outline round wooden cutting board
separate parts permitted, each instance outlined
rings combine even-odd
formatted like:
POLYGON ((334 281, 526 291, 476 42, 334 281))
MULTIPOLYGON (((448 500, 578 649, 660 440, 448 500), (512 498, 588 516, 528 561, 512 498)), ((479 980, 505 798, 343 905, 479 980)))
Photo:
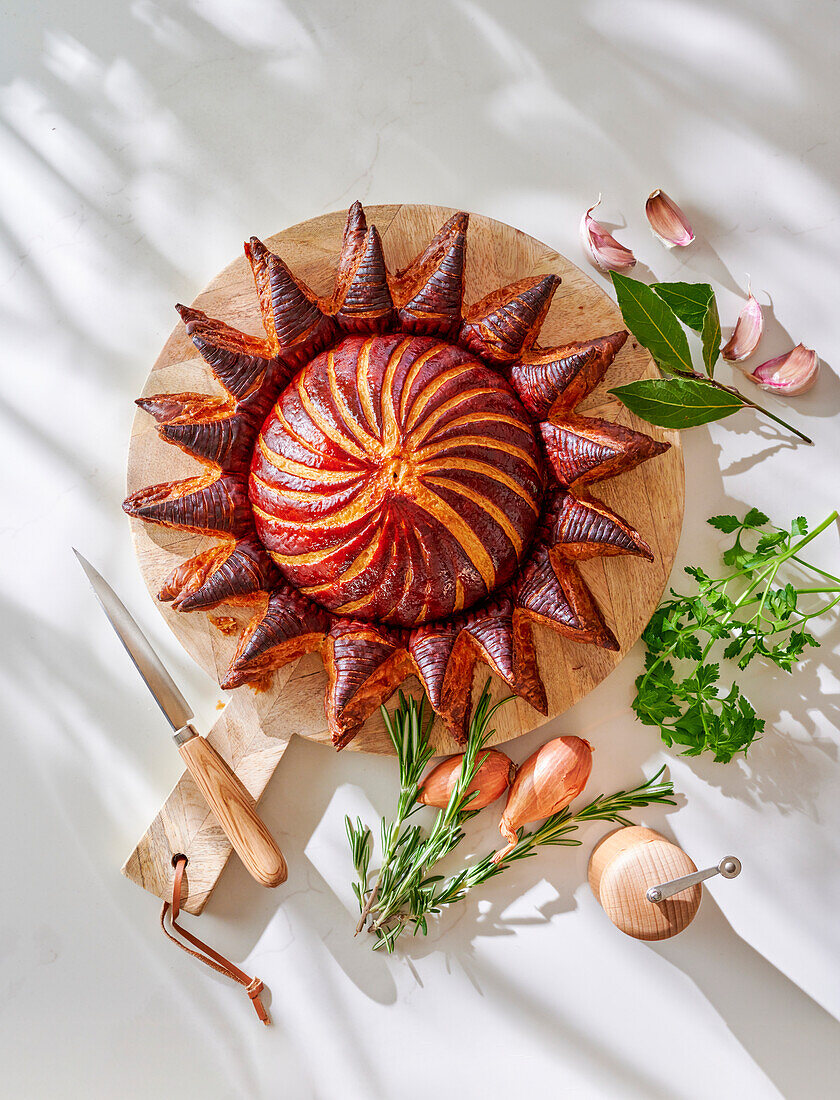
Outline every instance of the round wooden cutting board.
MULTIPOLYGON (((650 427, 632 416, 607 390, 634 379, 658 376, 649 354, 629 339, 600 387, 580 409, 669 440, 672 449, 632 471, 595 487, 595 494, 637 528, 653 549, 655 562, 620 556, 584 562, 581 570, 622 647, 617 653, 564 640, 542 626, 535 627, 538 657, 549 700, 549 719, 563 712, 607 677, 637 640, 659 600, 675 556, 683 515, 684 479, 679 434, 650 427)), ((619 310, 609 297, 575 265, 543 244, 508 225, 472 214, 468 230, 467 304, 522 277, 556 272, 563 277, 538 341, 543 346, 602 335, 624 328, 619 310)), ((326 680, 319 658, 313 654, 275 673, 269 689, 237 688, 239 714, 251 716, 267 735, 294 732, 317 741, 328 741, 322 703, 326 680)), ((330 293, 346 214, 338 211, 295 226, 265 240, 317 294, 330 293)), ((251 612, 226 606, 210 612, 178 613, 158 601, 160 611, 185 648, 207 672, 218 678, 230 663, 239 633, 224 633, 215 625, 223 615, 244 626, 251 612)), ((453 211, 439 206, 393 205, 367 208, 368 222, 379 227, 390 271, 403 267, 420 251, 453 211)), ((134 423, 128 463, 128 491, 196 473, 198 464, 178 448, 161 442, 151 416, 139 410, 134 423)), ((260 316, 250 268, 243 255, 218 274, 192 304, 246 332, 261 334, 260 316)), ((190 391, 217 393, 216 382, 179 323, 167 341, 146 382, 143 394, 190 391)), ((182 560, 212 542, 203 537, 132 521, 135 544, 142 573, 153 596, 168 573, 182 560)), ((520 699, 498 712, 496 741, 509 740, 547 720, 520 699)), ((392 750, 377 714, 348 747, 352 750, 380 752, 392 750)), ((439 722, 432 734, 441 752, 456 748, 439 722)), ((479 664, 474 679, 478 692, 490 670, 479 664)), ((419 695, 419 683, 412 678, 404 688, 419 695)), ((498 681, 493 690, 500 696, 505 686, 498 681)))
MULTIPOLYGON (((551 719, 582 698, 611 672, 637 640, 658 602, 672 567, 681 528, 684 500, 683 464, 678 432, 663 432, 638 421, 606 391, 615 385, 658 374, 646 351, 628 339, 601 385, 579 409, 670 440, 668 452, 613 480, 597 484, 595 494, 627 520, 650 543, 656 560, 617 556, 582 563, 581 571, 622 647, 618 653, 569 642, 536 624, 534 634, 551 719)), ((274 673, 267 691, 244 686, 235 691, 207 739, 231 765, 255 799, 260 799, 293 734, 328 743, 324 707, 325 675, 320 657, 312 654, 274 673)), ((604 335, 624 328, 618 308, 602 290, 576 266, 540 242, 503 223, 472 214, 468 234, 466 304, 526 276, 556 273, 563 277, 540 335, 541 347, 604 335)), ((159 897, 171 896, 174 853, 184 852, 189 859, 181 907, 200 914, 217 883, 232 849, 188 772, 184 774, 122 868, 125 875, 159 897)), ((245 609, 224 606, 211 612, 179 613, 155 599, 162 582, 175 566, 210 543, 201 536, 132 521, 134 540, 142 574, 163 616, 185 648, 206 671, 216 678, 230 665, 239 632, 250 616, 245 609)), ((346 214, 339 211, 295 226, 264 241, 319 295, 331 293, 346 214)), ((418 254, 454 211, 441 207, 398 205, 367 208, 368 222, 379 227, 390 271, 399 270, 418 254)), ((152 416, 138 411, 133 428, 127 472, 128 491, 196 474, 196 461, 158 437, 152 416)), ((261 334, 261 324, 251 272, 243 255, 218 275, 192 304, 246 332, 261 334)), ((165 345, 146 382, 143 395, 171 392, 220 392, 215 381, 179 323, 165 345)), ((494 743, 510 740, 548 720, 518 698, 496 713, 494 743)), ((391 752, 391 746, 377 712, 348 747, 354 751, 391 752)), ((431 734, 438 753, 455 751, 456 745, 438 721, 431 734)), ((491 672, 479 663, 474 682, 474 699, 491 672)), ((419 696, 420 683, 412 677, 403 689, 419 696)), ((494 697, 508 694, 504 684, 493 682, 494 697)))

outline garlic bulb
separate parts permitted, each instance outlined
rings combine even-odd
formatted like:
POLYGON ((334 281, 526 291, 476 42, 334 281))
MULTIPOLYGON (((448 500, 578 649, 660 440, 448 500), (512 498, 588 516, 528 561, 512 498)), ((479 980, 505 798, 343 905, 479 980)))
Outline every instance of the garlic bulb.
POLYGON ((694 232, 686 216, 677 204, 662 189, 656 189, 648 198, 645 206, 647 218, 654 233, 666 247, 685 246, 695 241, 694 232))
POLYGON ((539 749, 520 766, 508 796, 507 803, 499 826, 502 836, 508 840, 508 845, 494 855, 493 860, 498 864, 515 845, 517 830, 528 823, 546 818, 567 806, 584 788, 590 776, 592 765, 592 747, 586 740, 572 736, 558 738, 548 742, 539 749))
POLYGON ((741 310, 733 332, 726 344, 721 348, 721 355, 728 361, 739 362, 749 357, 756 349, 761 338, 763 330, 763 317, 760 305, 749 288, 748 293, 748 298, 741 310))
POLYGON ((790 351, 763 363, 747 376, 761 388, 769 391, 793 396, 806 392, 815 384, 819 372, 820 362, 816 352, 800 343, 790 351))
POLYGON ((600 203, 600 195, 598 202, 587 210, 581 219, 580 228, 581 244, 591 263, 603 272, 613 271, 626 272, 635 265, 636 259, 632 252, 615 239, 604 226, 591 217, 592 212, 600 203))
MULTIPOLYGON (((516 772, 515 765, 504 753, 494 749, 487 749, 478 751, 477 758, 480 764, 466 793, 479 792, 464 805, 466 810, 478 810, 496 800, 509 786, 516 772)), ((443 809, 447 806, 461 770, 463 753, 445 759, 427 774, 420 786, 417 800, 423 804, 443 809)))

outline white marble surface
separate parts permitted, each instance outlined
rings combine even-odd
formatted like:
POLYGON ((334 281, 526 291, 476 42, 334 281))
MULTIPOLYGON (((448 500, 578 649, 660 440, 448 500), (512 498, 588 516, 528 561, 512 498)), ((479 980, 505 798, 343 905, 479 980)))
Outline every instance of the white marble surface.
MULTIPOLYGON (((587 828, 582 849, 546 854, 512 871, 390 960, 351 938, 342 814, 357 804, 384 811, 394 790, 393 764, 295 743, 263 805, 292 863, 288 885, 268 893, 231 865, 199 926, 208 938, 262 976, 272 991, 273 1028, 260 1028, 241 994, 163 942, 154 901, 118 875, 119 865, 180 770, 156 710, 114 641, 68 551, 73 542, 92 557, 125 595, 209 724, 219 695, 167 633, 140 581, 120 505, 133 398, 173 321, 172 302, 190 299, 242 242, 351 202, 430 201, 482 212, 515 224, 576 259, 579 214, 602 192, 604 212, 658 278, 712 279, 730 324, 749 274, 768 302, 767 355, 804 339, 829 363, 816 389, 787 410, 818 442, 811 451, 747 415, 686 435, 688 515, 679 560, 714 563, 717 544, 705 516, 755 503, 782 520, 801 511, 818 521, 838 502, 837 434, 838 152, 837 4, 787 1, 630 0, 345 4, 341 0, 43 1, 4 6, 0 102, 0 282, 2 286, 3 656, 0 665, 5 755, 0 781, 5 847, 0 926, 0 1072, 6 1097, 386 1097, 836 1097, 840 1072, 840 792, 837 630, 792 680, 766 671, 749 677, 769 728, 748 759, 725 767, 673 758, 628 710, 639 652, 571 713, 512 746, 518 760, 552 732, 580 732, 597 746, 593 790, 632 784, 667 760, 682 801, 675 813, 646 815, 703 864, 733 850, 745 865, 737 883, 713 882, 695 925, 662 947, 630 942, 611 928, 584 883, 587 852, 605 829, 587 828), (698 244, 674 256, 653 241, 642 219, 644 196, 659 185, 682 201, 698 230, 698 244)), ((827 567, 839 557, 833 530, 818 546, 827 567)), ((492 817, 475 833, 478 846, 491 843, 492 817)))

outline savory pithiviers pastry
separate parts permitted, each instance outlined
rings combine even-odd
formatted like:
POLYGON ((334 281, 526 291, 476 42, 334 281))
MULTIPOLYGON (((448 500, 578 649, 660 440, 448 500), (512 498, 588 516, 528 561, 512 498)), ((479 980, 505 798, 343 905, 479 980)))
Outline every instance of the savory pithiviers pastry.
POLYGON ((535 344, 559 280, 555 274, 521 280, 463 309, 468 215, 455 214, 406 270, 388 273, 379 236, 358 202, 349 211, 332 298, 318 298, 256 237, 245 248, 254 276, 266 337, 249 336, 195 309, 178 306, 187 331, 223 389, 223 395, 165 394, 137 401, 158 421, 160 436, 199 459, 205 471, 193 478, 139 490, 123 506, 134 517, 215 537, 218 543, 175 568, 158 595, 182 612, 244 602, 256 609, 221 685, 229 689, 259 678, 310 651, 320 651, 328 674, 326 713, 333 741, 340 749, 407 676, 417 674, 434 708, 458 740, 466 736, 475 663, 484 662, 516 693, 544 714, 546 702, 530 628, 537 621, 578 642, 619 648, 575 565, 581 559, 622 553, 653 557, 642 536, 588 493, 591 483, 615 476, 664 451, 668 445, 616 424, 575 414, 576 407, 597 385, 627 337, 625 331, 545 350, 535 344))

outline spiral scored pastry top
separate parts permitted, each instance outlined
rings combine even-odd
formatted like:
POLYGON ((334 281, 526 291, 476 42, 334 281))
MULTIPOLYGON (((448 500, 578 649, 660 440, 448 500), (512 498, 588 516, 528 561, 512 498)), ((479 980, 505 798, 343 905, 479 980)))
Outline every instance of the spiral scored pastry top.
POLYGON ((525 409, 501 376, 463 349, 431 337, 396 335, 347 338, 306 365, 284 390, 263 425, 252 459, 249 490, 259 536, 281 571, 301 592, 337 613, 409 627, 461 611, 511 579, 527 552, 540 515, 544 478, 540 451, 525 409))

